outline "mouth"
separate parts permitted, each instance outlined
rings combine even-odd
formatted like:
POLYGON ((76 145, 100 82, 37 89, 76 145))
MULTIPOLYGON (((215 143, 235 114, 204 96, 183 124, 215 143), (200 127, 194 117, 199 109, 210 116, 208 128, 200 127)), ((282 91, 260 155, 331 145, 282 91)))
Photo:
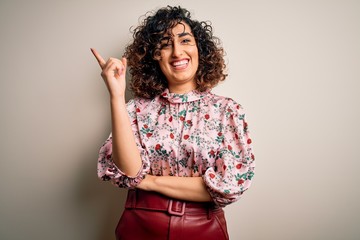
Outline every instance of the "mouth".
POLYGON ((171 64, 170 65, 177 70, 181 70, 186 68, 188 66, 189 60, 190 59, 182 59, 180 60, 179 60, 171 62, 171 64))

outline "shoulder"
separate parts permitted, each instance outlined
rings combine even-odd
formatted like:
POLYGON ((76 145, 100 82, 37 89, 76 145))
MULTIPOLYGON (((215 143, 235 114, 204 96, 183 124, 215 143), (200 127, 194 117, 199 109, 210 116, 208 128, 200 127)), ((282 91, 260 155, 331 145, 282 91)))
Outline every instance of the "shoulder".
POLYGON ((140 98, 141 97, 136 97, 132 99, 130 99, 127 103, 127 110, 130 112, 134 112, 139 113, 144 112, 148 112, 156 108, 161 104, 159 100, 159 97, 156 97, 152 99, 140 98))
POLYGON ((244 110, 242 105, 232 98, 219 95, 218 95, 211 92, 209 94, 209 102, 212 104, 218 105, 220 107, 224 108, 224 110, 231 112, 243 112, 244 110))

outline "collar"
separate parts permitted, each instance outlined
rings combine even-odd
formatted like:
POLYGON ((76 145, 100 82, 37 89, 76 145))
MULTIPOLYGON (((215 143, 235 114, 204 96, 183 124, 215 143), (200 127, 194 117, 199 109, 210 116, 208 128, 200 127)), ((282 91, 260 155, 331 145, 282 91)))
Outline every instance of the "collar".
POLYGON ((202 92, 195 90, 182 94, 174 93, 170 93, 168 89, 165 89, 161 96, 166 99, 171 103, 182 103, 195 101, 203 98, 207 96, 210 92, 210 90, 209 90, 202 92))

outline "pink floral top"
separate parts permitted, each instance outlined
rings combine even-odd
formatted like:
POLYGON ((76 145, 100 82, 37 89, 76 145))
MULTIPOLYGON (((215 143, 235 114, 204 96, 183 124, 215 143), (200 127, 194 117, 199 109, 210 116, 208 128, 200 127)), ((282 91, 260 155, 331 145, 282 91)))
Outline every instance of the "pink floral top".
POLYGON ((126 176, 112 161, 112 141, 111 134, 100 149, 98 161, 98 175, 100 179, 111 182, 119 187, 130 188, 136 187, 148 173, 160 176, 164 175, 188 177, 202 176, 207 188, 215 203, 222 207, 238 200, 241 194, 249 188, 254 174, 254 157, 251 146, 252 141, 248 134, 248 125, 245 119, 245 114, 242 107, 232 99, 218 96, 210 92, 199 92, 195 90, 185 94, 175 94, 165 90, 163 94, 150 100, 138 98, 130 100, 127 104, 127 108, 136 141, 142 160, 142 168, 135 177, 126 176))

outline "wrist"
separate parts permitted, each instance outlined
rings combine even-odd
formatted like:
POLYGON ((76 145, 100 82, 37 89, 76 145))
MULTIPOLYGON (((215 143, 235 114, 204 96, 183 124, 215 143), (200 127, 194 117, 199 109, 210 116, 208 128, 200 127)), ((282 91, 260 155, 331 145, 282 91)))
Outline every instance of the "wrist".
POLYGON ((148 173, 145 177, 137 187, 138 188, 147 191, 156 191, 156 186, 155 181, 157 177, 149 174, 148 173))
POLYGON ((125 98, 125 96, 122 96, 118 95, 116 96, 110 96, 110 100, 111 104, 120 104, 118 103, 124 104, 126 103, 125 98))

